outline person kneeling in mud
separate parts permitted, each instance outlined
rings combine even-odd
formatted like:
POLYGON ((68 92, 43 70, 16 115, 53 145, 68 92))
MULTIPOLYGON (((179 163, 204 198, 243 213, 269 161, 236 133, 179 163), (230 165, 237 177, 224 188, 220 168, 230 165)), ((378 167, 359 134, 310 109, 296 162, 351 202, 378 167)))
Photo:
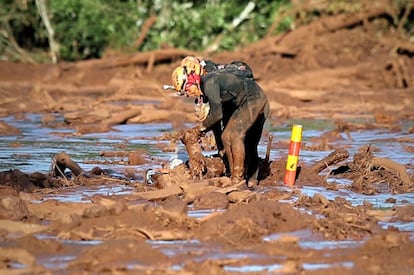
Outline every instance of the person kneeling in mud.
POLYGON ((219 69, 206 73, 201 64, 197 60, 175 68, 172 74, 173 87, 182 95, 194 97, 198 109, 196 113, 201 125, 196 127, 202 133, 212 130, 214 134, 218 150, 225 163, 228 162, 228 167, 233 184, 246 180, 249 187, 255 186, 257 182, 259 167, 258 145, 263 131, 264 124, 269 114, 269 104, 265 93, 251 75, 239 74, 231 70, 219 69))

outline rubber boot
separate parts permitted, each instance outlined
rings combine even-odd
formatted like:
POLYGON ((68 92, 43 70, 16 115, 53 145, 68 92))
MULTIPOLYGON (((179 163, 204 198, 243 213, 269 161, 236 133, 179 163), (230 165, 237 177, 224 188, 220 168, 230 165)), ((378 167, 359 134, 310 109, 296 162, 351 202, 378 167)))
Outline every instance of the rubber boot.
POLYGON ((233 184, 237 184, 243 181, 244 181, 244 167, 236 166, 232 169, 231 179, 233 184))
POLYGON ((250 178, 248 178, 247 185, 249 188, 253 188, 257 186, 258 184, 258 175, 259 169, 258 167, 250 178))
POLYGON ((231 178, 233 183, 235 184, 245 180, 244 177, 244 154, 244 150, 239 150, 233 153, 233 162, 232 173, 231 178))

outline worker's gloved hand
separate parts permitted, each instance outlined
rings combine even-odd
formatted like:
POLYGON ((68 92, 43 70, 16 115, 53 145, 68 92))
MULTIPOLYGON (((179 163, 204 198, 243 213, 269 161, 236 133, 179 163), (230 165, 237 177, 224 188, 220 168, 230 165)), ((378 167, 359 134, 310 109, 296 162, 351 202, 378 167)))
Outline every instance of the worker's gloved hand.
POLYGON ((195 115, 197 119, 197 121, 201 122, 205 120, 207 117, 209 113, 210 109, 210 105, 207 101, 207 103, 201 102, 199 102, 194 105, 195 115))

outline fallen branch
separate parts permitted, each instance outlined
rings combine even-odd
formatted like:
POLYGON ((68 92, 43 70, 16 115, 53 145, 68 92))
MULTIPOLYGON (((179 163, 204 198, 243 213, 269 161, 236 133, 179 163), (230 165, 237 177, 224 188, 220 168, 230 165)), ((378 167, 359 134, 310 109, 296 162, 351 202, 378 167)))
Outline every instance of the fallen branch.
POLYGON ((376 41, 377 41, 381 44, 386 46, 393 47, 398 50, 407 52, 411 54, 414 54, 414 44, 409 42, 406 42, 402 40, 395 38, 397 37, 392 37, 392 39, 388 38, 377 39, 376 41))
POLYGON ((312 171, 318 174, 319 173, 330 166, 334 164, 336 164, 348 158, 350 153, 346 150, 342 149, 338 149, 330 153, 329 155, 315 163, 310 168, 312 171))
POLYGON ((410 177, 406 171, 405 167, 402 165, 396 162, 389 159, 383 158, 378 158, 374 157, 371 161, 370 166, 373 167, 382 168, 396 172, 397 174, 401 179, 404 185, 410 186, 412 183, 410 177))
MULTIPOLYGON (((299 52, 307 42, 310 33, 314 33, 314 35, 319 36, 325 33, 334 32, 346 28, 350 28, 358 25, 367 20, 386 15, 393 19, 395 12, 390 5, 381 5, 383 6, 373 5, 373 6, 359 13, 353 14, 342 14, 325 17, 306 25, 301 26, 283 36, 275 38, 275 44, 286 48, 295 53, 299 52)), ((266 48, 264 48, 265 52, 267 52, 266 48)))
POLYGON ((367 10, 362 11, 362 12, 351 15, 346 14, 342 14, 335 16, 328 17, 324 19, 322 19, 321 24, 324 30, 331 32, 346 28, 352 27, 372 18, 379 17, 384 15, 388 15, 389 17, 394 18, 394 11, 388 6, 384 5, 379 7, 374 6, 367 10))
POLYGON ((63 152, 62 152, 55 155, 54 160, 56 165, 53 168, 53 177, 58 176, 64 176, 64 172, 66 168, 70 169, 75 176, 77 176, 81 174, 81 173, 85 171, 74 161, 71 158, 67 153, 63 152))
POLYGON ((187 50, 175 49, 161 49, 148 52, 137 53, 131 56, 115 57, 111 58, 91 60, 79 62, 74 65, 74 68, 77 69, 97 68, 102 69, 118 67, 134 65, 138 65, 147 66, 151 62, 157 63, 158 62, 170 62, 174 60, 177 60, 189 55, 196 55, 194 56, 200 55, 195 52, 187 50))

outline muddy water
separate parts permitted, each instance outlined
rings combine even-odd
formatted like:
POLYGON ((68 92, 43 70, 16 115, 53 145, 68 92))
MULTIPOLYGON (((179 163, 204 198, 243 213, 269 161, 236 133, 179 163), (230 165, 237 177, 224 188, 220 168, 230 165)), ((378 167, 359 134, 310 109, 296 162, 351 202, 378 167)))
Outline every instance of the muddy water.
MULTIPOLYGON (((5 122, 17 128, 23 133, 19 136, 3 136, 0 140, 0 170, 19 169, 24 172, 31 173, 35 171, 42 172, 49 172, 52 157, 58 152, 65 151, 86 170, 93 168, 98 165, 89 163, 95 161, 103 168, 109 168, 113 170, 125 169, 125 164, 119 165, 113 163, 105 165, 106 158, 99 156, 100 152, 121 150, 127 151, 141 149, 147 152, 148 156, 166 161, 177 158, 185 160, 186 154, 184 147, 178 143, 176 153, 163 152, 157 144, 169 142, 156 139, 163 134, 173 130, 170 123, 131 124, 114 126, 112 131, 104 133, 96 133, 77 136, 73 129, 61 127, 51 128, 42 124, 40 115, 32 114, 21 120, 11 117, 3 118, 5 122), (120 145, 126 145, 120 150, 120 145)), ((385 129, 379 129, 355 132, 350 132, 349 136, 343 133, 342 138, 333 143, 337 146, 341 146, 348 150, 351 156, 357 151, 360 146, 370 144, 376 148, 375 156, 389 158, 404 165, 413 164, 414 160, 413 154, 404 150, 404 146, 413 144, 404 141, 414 138, 414 134, 407 134, 409 128, 414 126, 414 122, 408 121, 401 124, 401 131, 391 133, 385 129)), ((302 124, 304 130, 302 142, 308 144, 314 138, 320 137, 322 133, 334 129, 335 125, 328 121, 302 120, 300 121, 291 121, 279 127, 272 127, 268 124, 266 130, 275 137, 273 141, 288 141, 290 137, 292 124, 302 124)), ((310 164, 320 159, 330 153, 329 151, 311 151, 301 150, 299 162, 310 164)), ((276 159, 288 154, 282 150, 271 150, 270 159, 276 159)), ((264 157, 268 140, 264 137, 259 147, 259 154, 264 157)), ((138 167, 134 166, 138 171, 150 168, 158 168, 156 163, 149 161, 151 163, 138 167)), ((56 117, 56 124, 62 122, 62 118, 56 117)))
MULTIPOLYGON (((50 168, 51 160, 54 155, 59 152, 64 151, 70 155, 74 160, 80 163, 83 169, 88 170, 98 165, 87 163, 92 160, 98 162, 101 168, 109 168, 116 171, 120 168, 124 169, 125 165, 119 166, 111 164, 110 166, 103 163, 107 159, 100 156, 99 152, 123 150, 136 150, 141 149, 147 151, 150 156, 155 154, 160 158, 168 158, 172 156, 163 153, 155 148, 155 144, 164 141, 157 141, 154 137, 161 135, 163 132, 172 130, 170 124, 126 125, 116 126, 112 132, 96 134, 89 134, 78 137, 73 129, 59 127, 55 129, 43 126, 40 115, 29 115, 23 120, 17 120, 10 117, 4 119, 5 122, 17 128, 22 132, 22 136, 5 136, 1 138, 0 143, 1 152, 0 155, 0 170, 15 169, 19 169, 24 172, 31 173, 35 171, 42 172, 48 172, 50 168), (128 146, 124 149, 118 149, 124 144, 128 146)), ((56 118, 58 123, 60 118, 56 118)), ((115 161, 121 159, 111 159, 115 161)))
MULTIPOLYGON (((25 173, 40 172, 47 173, 50 169, 52 157, 58 152, 65 151, 86 170, 97 166, 115 171, 122 171, 127 167, 134 170, 138 176, 138 182, 143 182, 145 170, 161 168, 161 163, 170 162, 177 159, 185 160, 186 154, 182 145, 178 145, 176 153, 163 152, 159 143, 167 142, 156 138, 173 129, 170 123, 159 123, 140 125, 121 125, 113 127, 114 131, 77 136, 72 129, 61 127, 49 127, 42 124, 40 115, 32 114, 21 120, 11 117, 5 118, 4 121, 20 130, 22 134, 18 136, 3 136, 0 141, 0 171, 11 169, 19 169, 25 173), (108 158, 101 157, 99 152, 120 150, 127 151, 139 149, 144 150, 148 161, 142 165, 128 167, 122 158, 112 158, 108 163, 108 158)), ((370 144, 377 148, 374 155, 391 159, 401 164, 413 167, 414 156, 406 151, 403 146, 411 145, 403 140, 413 140, 414 136, 407 134, 409 128, 414 126, 414 122, 404 122, 399 132, 392 132, 382 129, 351 132, 347 135, 342 133, 342 139, 335 141, 335 145, 343 146, 353 156, 360 146, 370 144)), ((311 196, 316 193, 320 193, 330 199, 340 196, 357 206, 366 201, 372 203, 376 209, 388 209, 395 205, 414 204, 414 194, 382 194, 369 196, 358 194, 343 188, 336 191, 331 191, 317 187, 302 187, 301 193, 311 196), (396 199, 395 203, 386 202, 390 198, 396 199)), ((161 241, 148 241, 151 245, 167 255, 185 253, 197 253, 199 260, 210 258, 246 258, 262 260, 263 255, 234 251, 221 252, 218 247, 207 247, 197 240, 171 242, 161 241)), ((303 124, 303 143, 310 143, 313 138, 320 137, 324 132, 334 129, 335 125, 329 121, 291 121, 279 127, 267 126, 266 130, 274 136, 274 141, 280 140, 289 141, 292 124, 303 124)), ((53 199, 62 201, 89 202, 88 197, 98 194, 125 194, 133 190, 127 186, 101 186, 97 187, 72 187, 63 196, 56 192, 45 196, 42 200, 53 199)), ((315 240, 315 236, 309 231, 289 232, 299 238, 299 245, 304 248, 309 247, 316 249, 336 249, 360 246, 364 242, 354 241, 346 241, 336 242, 315 240)), ((237 266, 229 264, 224 269, 230 272, 257 272, 278 270, 282 267, 276 264, 268 265, 264 264, 237 266)), ((64 255, 39 259, 37 260, 46 267, 53 269, 61 269, 78 255, 64 255)), ((311 151, 301 150, 300 155, 300 162, 310 164, 326 156, 330 151, 311 151)), ((414 222, 380 222, 384 229, 392 225, 403 231, 413 232, 410 237, 414 242, 414 222)), ((352 267, 352 262, 339 262, 328 265, 305 263, 303 266, 305 270, 318 270, 334 266, 352 267)), ((216 210, 202 210, 192 211, 190 206, 189 216, 200 219, 216 210)), ((272 150, 270 159, 277 159, 288 154, 283 150, 272 150)), ((65 244, 73 246, 91 246, 101 243, 80 241, 65 244)), ((260 145, 259 152, 263 158, 265 154, 267 140, 263 139, 260 145)), ((265 237, 265 242, 280 239, 283 233, 265 237)), ((331 179, 344 187, 351 183, 344 180, 331 179)), ((56 238, 56 236, 37 235, 39 239, 56 238)), ((281 183, 277 183, 274 188, 285 188, 281 183)), ((56 123, 61 123, 63 119, 56 117, 56 123)), ((174 269, 179 270, 181 266, 175 266, 174 269)))

